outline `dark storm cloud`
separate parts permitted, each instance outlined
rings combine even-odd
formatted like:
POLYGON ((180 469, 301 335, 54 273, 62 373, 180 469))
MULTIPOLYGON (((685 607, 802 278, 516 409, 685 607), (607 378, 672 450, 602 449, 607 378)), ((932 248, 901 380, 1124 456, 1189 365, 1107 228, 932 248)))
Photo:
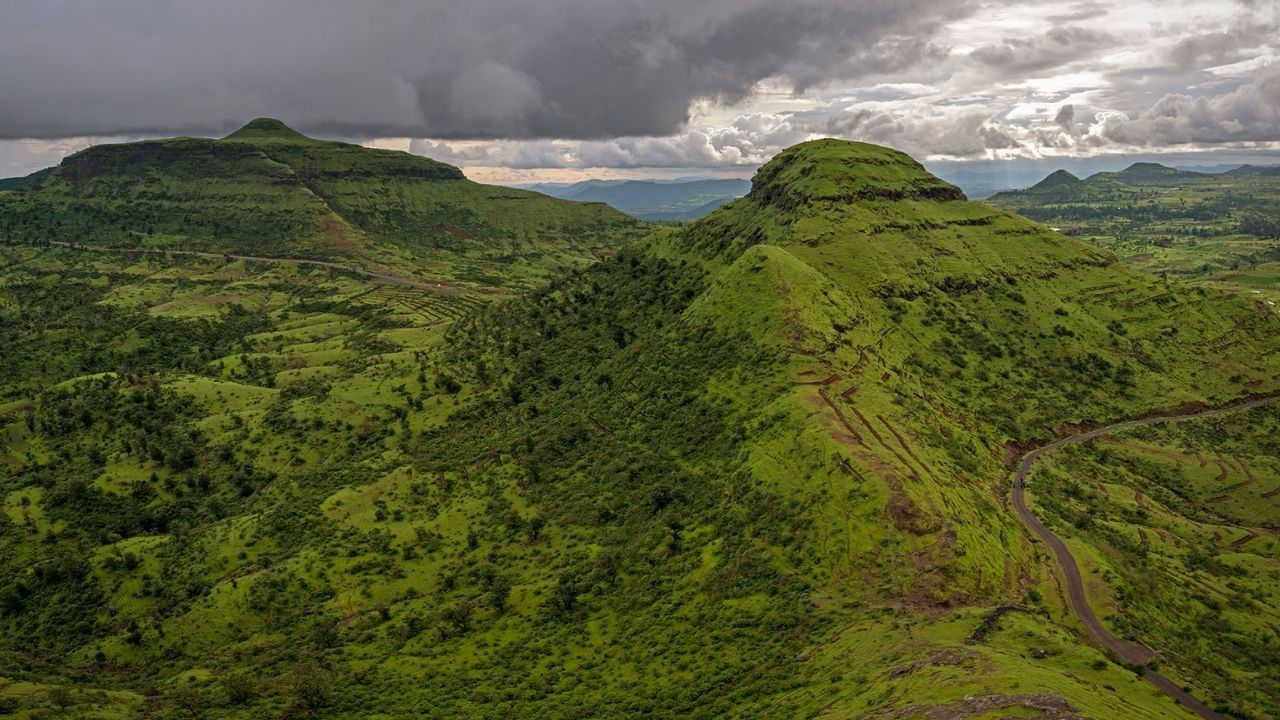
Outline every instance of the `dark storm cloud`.
POLYGON ((0 6, 0 138, 225 131, 255 115, 275 115, 303 129, 354 135, 408 135, 444 138, 547 137, 590 138, 674 133, 687 121, 690 104, 700 98, 731 103, 749 96, 758 80, 779 76, 797 88, 910 67, 914 63, 946 54, 925 40, 940 23, 968 12, 968 3, 937 3, 926 0, 705 0, 692 5, 684 0, 484 0, 420 2, 390 0, 356 3, 334 0, 142 0, 107 3, 85 0, 16 0, 0 6))
POLYGON ((1235 62, 1253 56, 1248 51, 1274 37, 1279 27, 1250 18, 1251 22, 1240 22, 1225 30, 1191 35, 1180 40, 1170 49, 1169 58, 1179 69, 1188 70, 1235 62))
POLYGON ((978 47, 969 54, 970 58, 980 65, 1003 74, 1037 72, 1061 66, 1074 61, 1088 58, 1097 50, 1116 44, 1116 39, 1108 33, 1099 30, 1077 26, 1057 26, 1040 35, 1028 38, 1008 38, 1001 42, 978 47))
POLYGON ((1074 131, 1074 119, 1075 115, 1074 106, 1070 104, 1064 104, 1058 111, 1055 117, 1055 122, 1059 127, 1065 131, 1070 132, 1074 131))
POLYGON ((1262 142, 1271 142, 1280 136, 1280 67, 1270 67, 1260 72, 1248 83, 1222 95, 1194 97, 1181 93, 1172 93, 1162 97, 1146 110, 1135 115, 1111 113, 1100 119, 1097 136, 1121 145, 1143 146, 1262 142))

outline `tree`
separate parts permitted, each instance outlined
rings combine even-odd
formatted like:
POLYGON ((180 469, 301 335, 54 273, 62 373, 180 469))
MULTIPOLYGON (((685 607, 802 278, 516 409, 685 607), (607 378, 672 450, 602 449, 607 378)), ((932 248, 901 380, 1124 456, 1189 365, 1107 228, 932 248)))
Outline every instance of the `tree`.
POLYGON ((221 678, 221 683, 230 703, 236 705, 248 704, 257 695, 257 682, 246 674, 236 674, 229 674, 221 678))
POLYGON ((52 704, 64 713, 70 707, 77 703, 70 689, 64 686, 55 686, 48 691, 48 698, 52 704))
POLYGON ((453 636, 466 633, 470 626, 471 618, 474 608, 470 601, 452 602, 441 609, 434 624, 443 640, 453 636))
POLYGON ((510 581, 504 576, 500 574, 495 574, 490 584, 488 598, 490 607, 497 613, 501 614, 506 611, 511 591, 510 581))
POLYGON ((534 514, 527 522, 525 529, 527 538, 530 543, 537 542, 540 537, 542 531, 546 524, 546 518, 540 514, 534 514))
POLYGON ((169 693, 168 698, 174 707, 183 717, 194 719, 204 717, 205 702, 203 697, 195 688, 185 687, 179 687, 169 693))
POLYGON ((292 678, 291 687, 298 706, 309 711, 314 711, 327 705, 331 696, 333 680, 332 673, 315 664, 307 664, 294 670, 292 678))

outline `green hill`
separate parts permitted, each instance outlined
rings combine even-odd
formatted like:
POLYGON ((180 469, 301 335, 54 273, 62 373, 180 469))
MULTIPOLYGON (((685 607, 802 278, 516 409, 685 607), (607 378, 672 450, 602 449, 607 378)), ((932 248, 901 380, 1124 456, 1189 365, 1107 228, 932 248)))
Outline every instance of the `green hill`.
MULTIPOLYGON (((1252 303, 1158 279, 1040 225, 965 197, 901 152, 826 139, 789 148, 759 170, 748 195, 685 227, 666 229, 507 303, 478 304, 447 319, 431 313, 434 296, 311 268, 209 258, 123 258, 57 248, 13 250, 0 279, 4 516, 0 517, 0 673, 18 711, 72 707, 100 717, 202 713, 210 717, 980 717, 984 716, 1189 717, 1188 713, 1081 637, 1044 549, 1030 539, 1007 505, 1008 462, 1020 449, 1078 426, 1280 389, 1280 318, 1252 303)), ((1260 714, 1277 702, 1272 687, 1171 651, 1163 671, 1201 696, 1260 714)), ((1104 618, 1121 637, 1146 629, 1112 605, 1104 618)), ((1100 571, 1091 590, 1109 603, 1109 576, 1100 571)), ((1204 626, 1205 643, 1229 641, 1222 626, 1204 626)))
POLYGON ((25 189, 36 185, 46 176, 53 171, 53 168, 45 168, 25 176, 0 179, 0 191, 25 189))
POLYGON ((489 286, 519 286, 542 279, 557 268, 582 266, 646 231, 642 224, 602 204, 568 203, 530 192, 469 182, 457 168, 410 154, 307 138, 274 119, 257 119, 222 140, 185 138, 93 147, 70 156, 26 193, 0 195, 0 240, 12 242, 59 241, 114 248, 165 248, 252 255, 338 260, 369 269, 388 270, 489 286))
POLYGON ((1065 170, 1057 170, 1046 177, 1038 183, 1028 190, 1031 192, 1042 192, 1052 190, 1060 190, 1066 188, 1075 188, 1081 181, 1076 176, 1065 170))
POLYGON ((1243 167, 1223 173, 1194 173, 1150 163, 1138 163, 1121 172, 1095 174, 1082 181, 1058 181, 1066 173, 1058 171, 1030 189, 997 193, 987 201, 1058 229, 1067 234, 1118 254, 1135 266, 1160 275, 1214 287, 1272 303, 1280 302, 1280 226, 1275 219, 1280 211, 1280 176, 1271 168, 1243 167))
POLYGON ((1264 175, 1269 176, 1280 176, 1280 166, 1264 166, 1244 165, 1228 171, 1224 174, 1230 176, 1264 175))
POLYGON ((241 142, 260 143, 309 144, 313 142, 304 135, 290 128, 281 121, 273 118, 256 118, 226 137, 225 140, 241 142))
POLYGON ((1182 178, 1199 175, 1199 173, 1181 170, 1157 163, 1147 162, 1138 162, 1133 164, 1121 171, 1114 173, 1099 173, 1104 176, 1110 175, 1130 181, 1153 180, 1182 178))

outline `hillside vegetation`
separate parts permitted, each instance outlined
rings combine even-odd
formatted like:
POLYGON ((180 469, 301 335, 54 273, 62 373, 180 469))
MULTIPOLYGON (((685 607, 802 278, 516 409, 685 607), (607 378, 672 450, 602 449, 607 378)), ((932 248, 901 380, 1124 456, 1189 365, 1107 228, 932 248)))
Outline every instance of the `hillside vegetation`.
MULTIPOLYGON (((1280 390, 1280 319, 1263 304, 1146 275, 1112 255, 965 196, 900 152, 828 139, 791 147, 758 171, 749 194, 693 224, 658 232, 503 303, 467 289, 445 294, 388 285, 332 269, 206 257, 121 256, 59 248, 12 248, 0 274, 0 486, 5 512, 0 518, 0 701, 16 713, 97 717, 825 717, 1189 717, 1186 711, 1082 638, 1046 554, 1007 508, 1010 457, 1073 426, 1280 390)), ((1209 701, 1274 716, 1272 690, 1233 694, 1194 652, 1167 652, 1163 671, 1209 701)), ((1159 644, 1180 638, 1167 625, 1181 598, 1108 617, 1116 634, 1159 644)), ((390 182, 375 174, 367 191, 348 177, 349 209, 390 182)), ((1241 665, 1271 657, 1259 638, 1231 658, 1241 665)), ((1264 567, 1248 587, 1275 592, 1264 567)))
POLYGON ((1114 618, 1115 625, 1164 649, 1167 659, 1222 689, 1222 697, 1233 699, 1222 708, 1276 716, 1280 708, 1280 642, 1280 601, 1275 578, 1280 577, 1280 519, 1275 498, 1280 492, 1279 414, 1273 406, 1220 418, 1130 431, 1064 452, 1033 481, 1041 514, 1051 519, 1060 535, 1070 537, 1088 560, 1099 601, 1104 607, 1123 608, 1114 618))
POLYGON ((1055 227, 1067 234, 1119 254, 1134 265, 1160 275, 1263 299, 1273 305, 1280 301, 1280 181, 1280 168, 1245 166, 1222 173, 1197 173, 1150 163, 1137 163, 1123 171, 1098 173, 1082 180, 1060 169, 1029 189, 998 193, 987 200, 991 203, 1055 227))
POLYGON ((544 280, 553 270, 587 264, 646 231, 641 223, 605 205, 565 202, 532 192, 469 182, 457 168, 415 155, 308 138, 272 119, 257 119, 224 139, 182 138, 93 147, 70 156, 33 186, 0 195, 0 236, 11 242, 69 242, 99 247, 184 249, 261 256, 282 256, 345 261, 360 267, 491 286, 519 287, 544 280))

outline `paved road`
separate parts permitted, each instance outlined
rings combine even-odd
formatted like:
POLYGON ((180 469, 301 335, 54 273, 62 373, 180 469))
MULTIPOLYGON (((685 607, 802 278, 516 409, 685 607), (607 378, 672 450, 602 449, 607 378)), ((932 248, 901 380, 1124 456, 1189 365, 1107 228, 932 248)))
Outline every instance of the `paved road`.
POLYGON ((320 260, 244 255, 158 248, 117 248, 81 245, 62 241, 48 241, 51 245, 85 251, 112 253, 139 253, 161 252, 167 255, 187 256, 217 259, 228 258, 238 260, 295 264, 323 267, 342 271, 405 287, 447 294, 458 292, 459 288, 446 280, 418 280, 393 274, 365 270, 335 262, 320 260))
MULTIPOLYGON (((1258 407, 1280 399, 1280 395, 1273 395, 1186 414, 1150 417, 1117 423, 1067 437, 1028 452, 1023 458, 1014 477, 1012 493, 1015 510, 1020 519, 1051 548, 1064 572, 1072 608, 1094 638, 1124 662, 1142 666, 1156 654, 1149 647, 1124 641, 1114 636, 1102 625, 1087 601, 1081 576, 1077 563, 1064 542, 1043 525, 1027 507, 1024 496, 1026 477, 1036 459, 1058 448, 1087 441, 1102 435, 1133 427, 1204 418, 1258 407)), ((1145 669, 1144 674, 1147 680, 1204 718, 1215 720, 1224 720, 1222 716, 1186 692, 1167 678, 1152 669, 1145 669)))

